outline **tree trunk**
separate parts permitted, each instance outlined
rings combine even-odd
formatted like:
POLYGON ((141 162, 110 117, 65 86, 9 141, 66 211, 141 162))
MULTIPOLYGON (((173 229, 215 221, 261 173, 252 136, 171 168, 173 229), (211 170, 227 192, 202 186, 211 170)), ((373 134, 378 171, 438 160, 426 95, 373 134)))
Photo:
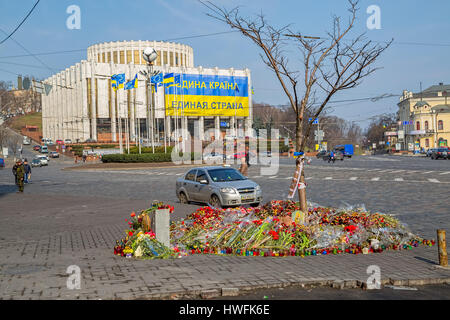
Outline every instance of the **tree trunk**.
MULTIPOLYGON (((297 116, 296 135, 296 151, 299 152, 304 150, 300 150, 304 138, 302 130, 302 124, 301 120, 299 116, 297 116)), ((298 186, 298 193, 300 206, 300 210, 304 212, 308 211, 307 210, 306 189, 304 188, 299 188, 298 186)), ((301 173, 300 182, 304 184, 305 182, 305 177, 304 173, 305 171, 305 167, 303 164, 303 169, 301 173)), ((299 163, 296 165, 300 165, 300 162, 296 162, 299 163)))

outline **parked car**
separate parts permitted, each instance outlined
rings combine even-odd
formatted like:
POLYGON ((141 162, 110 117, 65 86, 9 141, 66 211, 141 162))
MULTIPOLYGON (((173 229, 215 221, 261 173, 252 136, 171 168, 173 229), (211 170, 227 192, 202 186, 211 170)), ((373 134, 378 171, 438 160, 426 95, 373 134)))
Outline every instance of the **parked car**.
POLYGON ((48 148, 45 144, 44 146, 40 146, 40 151, 39 149, 40 153, 48 153, 48 148))
POLYGON ((446 159, 449 158, 449 150, 446 148, 437 148, 436 150, 432 152, 431 156, 430 156, 432 160, 442 159, 446 159))
POLYGON ((48 158, 44 155, 39 155, 37 156, 32 160, 36 159, 40 161, 41 165, 41 166, 48 165, 48 158))
POLYGON ((42 165, 41 160, 36 158, 31 161, 31 166, 34 167, 41 167, 42 165))
POLYGON ((89 143, 94 143, 97 141, 94 139, 88 139, 84 142, 89 143))
POLYGON ((192 201, 200 202, 209 204, 214 207, 236 206, 248 204, 254 207, 258 206, 262 200, 262 194, 261 187, 256 183, 245 177, 236 169, 229 167, 212 166, 210 167, 200 167, 191 169, 183 176, 177 179, 176 184, 176 194, 181 203, 188 203, 192 201))
POLYGON ((31 139, 29 137, 25 136, 24 135, 22 144, 25 145, 30 145, 31 143, 31 139))
MULTIPOLYGON (((343 153, 342 153, 338 151, 333 151, 335 160, 339 160, 343 161, 344 160, 344 156, 343 153)), ((323 156, 323 160, 325 161, 328 161, 330 157, 330 151, 329 151, 323 156)))
POLYGON ((64 144, 72 144, 72 140, 70 139, 65 139, 64 142, 64 144))
POLYGON ((56 139, 56 144, 60 144, 59 145, 63 144, 63 140, 59 139, 57 141, 56 139))
POLYGON ((50 157, 53 158, 59 158, 59 153, 55 151, 51 151, 53 152, 50 152, 50 157))
POLYGON ((5 162, 3 158, 0 158, 0 168, 4 168, 5 166, 5 162))
POLYGON ((354 153, 354 149, 352 144, 346 144, 344 145, 338 145, 334 147, 334 150, 342 153, 344 157, 346 157, 351 158, 354 153))
POLYGON ((426 153, 426 157, 430 157, 433 151, 435 151, 439 148, 429 148, 426 153))
POLYGON ((327 153, 327 151, 325 150, 321 150, 316 154, 316 158, 320 159, 324 157, 327 153))
POLYGON ((40 151, 41 146, 39 145, 35 145, 34 147, 33 145, 33 150, 38 151, 40 151))

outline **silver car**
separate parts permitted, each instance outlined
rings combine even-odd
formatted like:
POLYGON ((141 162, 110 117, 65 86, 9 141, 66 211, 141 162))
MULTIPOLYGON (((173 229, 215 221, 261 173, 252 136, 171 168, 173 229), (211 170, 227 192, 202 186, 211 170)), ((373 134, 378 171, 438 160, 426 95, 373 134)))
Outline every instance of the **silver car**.
POLYGON ((237 170, 231 167, 211 166, 206 167, 200 167, 191 169, 183 176, 177 179, 176 184, 176 194, 181 203, 188 203, 191 201, 207 203, 214 207, 237 206, 244 204, 248 204, 254 207, 258 206, 262 200, 262 194, 261 187, 256 183, 245 177, 237 170))

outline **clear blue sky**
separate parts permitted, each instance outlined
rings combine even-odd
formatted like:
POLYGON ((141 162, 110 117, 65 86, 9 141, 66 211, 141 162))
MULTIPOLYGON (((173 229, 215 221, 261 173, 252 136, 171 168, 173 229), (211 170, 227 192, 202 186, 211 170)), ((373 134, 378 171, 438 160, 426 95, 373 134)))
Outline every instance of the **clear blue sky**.
MULTIPOLYGON (((104 0, 89 1, 41 0, 32 15, 12 37, 32 53, 66 50, 85 49, 94 43, 123 40, 164 40, 231 30, 227 26, 205 15, 206 9, 195 0, 134 0, 130 1, 104 0), (81 8, 81 30, 66 29, 67 7, 74 4, 81 8)), ((367 32, 367 38, 378 41, 386 41, 394 37, 395 42, 378 61, 378 65, 383 68, 367 79, 358 88, 346 91, 336 96, 333 100, 355 99, 386 94, 400 94, 404 89, 418 91, 420 81, 424 89, 439 82, 450 83, 450 39, 449 35, 450 25, 450 0, 425 1, 421 0, 361 0, 356 32, 367 32), (370 30, 366 29, 367 7, 374 4, 381 8, 381 30, 370 30), (406 42, 427 43, 435 45, 414 45, 400 44, 406 42)), ((287 100, 274 76, 259 59, 259 49, 237 33, 175 41, 193 46, 196 65, 225 68, 249 68, 253 73, 254 101, 275 104, 285 104, 287 100)), ((241 4, 244 14, 251 15, 263 12, 271 23, 279 26, 292 23, 292 28, 305 34, 324 36, 329 29, 333 14, 347 17, 347 0, 302 1, 298 0, 223 0, 213 2, 230 8, 241 4)), ((16 76, 4 71, 43 78, 49 77, 53 73, 33 57, 7 58, 2 57, 28 54, 11 39, 0 45, 0 80, 16 81, 16 76), (10 63, 25 64, 30 66, 19 66, 10 63)), ((398 97, 372 102, 364 102, 341 104, 332 113, 351 121, 358 121, 364 128, 368 122, 360 120, 385 112, 397 112, 398 97)), ((0 0, 0 28, 9 33, 14 29, 34 4, 36 0, 9 1, 0 0)), ((55 71, 59 71, 86 58, 86 50, 63 54, 39 56, 42 62, 55 71)), ((301 57, 293 52, 292 61, 301 57)), ((0 40, 6 37, 0 32, 0 40)))

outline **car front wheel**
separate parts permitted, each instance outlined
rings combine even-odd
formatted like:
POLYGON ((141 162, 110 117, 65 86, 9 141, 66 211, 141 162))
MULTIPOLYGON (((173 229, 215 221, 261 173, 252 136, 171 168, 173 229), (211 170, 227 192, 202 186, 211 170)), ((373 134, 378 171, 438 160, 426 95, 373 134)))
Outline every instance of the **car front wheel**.
POLYGON ((221 207, 221 203, 220 200, 217 195, 212 195, 210 201, 210 205, 216 208, 220 208, 221 207))
POLYGON ((253 203, 249 205, 252 207, 258 207, 260 205, 259 201, 258 203, 253 203))
POLYGON ((179 197, 180 203, 184 204, 188 204, 189 202, 185 193, 184 192, 180 192, 179 197))

